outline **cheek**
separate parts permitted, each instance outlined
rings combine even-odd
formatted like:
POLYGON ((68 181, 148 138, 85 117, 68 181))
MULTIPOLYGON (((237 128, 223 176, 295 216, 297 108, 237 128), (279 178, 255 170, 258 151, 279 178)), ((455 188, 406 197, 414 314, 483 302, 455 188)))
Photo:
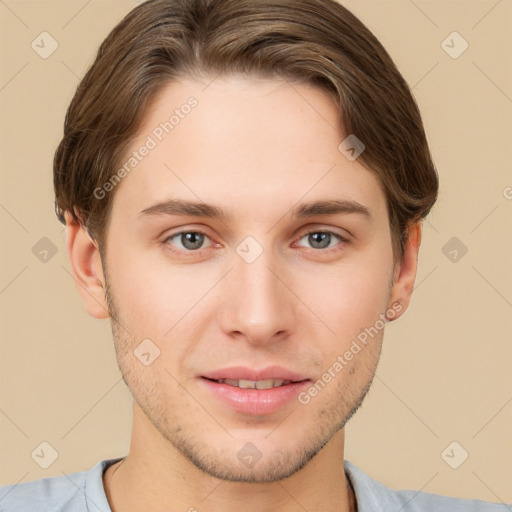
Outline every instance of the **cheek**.
POLYGON ((123 244, 116 245, 112 242, 112 247, 117 247, 109 255, 110 260, 108 277, 115 303, 121 320, 126 323, 132 338, 141 335, 148 337, 157 332, 157 326, 161 327, 170 322, 169 316, 175 308, 172 302, 177 300, 175 290, 170 286, 172 276, 167 276, 163 270, 155 268, 142 253, 135 251, 122 251, 123 244), (152 333, 144 332, 151 326, 152 333))
POLYGON ((364 328, 372 326, 386 310, 390 287, 391 271, 391 259, 388 267, 383 261, 373 261, 371 265, 363 261, 357 264, 349 264, 330 269, 329 272, 310 274, 306 281, 302 280, 299 294, 302 299, 334 333, 333 335, 339 343, 346 343, 358 335, 364 328))
POLYGON ((188 265, 174 265, 165 259, 164 248, 161 253, 155 251, 146 253, 133 251, 112 255, 112 261, 120 262, 108 272, 113 291, 115 303, 119 310, 120 317, 125 321, 133 338, 148 338, 163 341, 167 332, 176 325, 178 331, 195 312, 191 309, 202 300, 215 281, 211 268, 188 265))

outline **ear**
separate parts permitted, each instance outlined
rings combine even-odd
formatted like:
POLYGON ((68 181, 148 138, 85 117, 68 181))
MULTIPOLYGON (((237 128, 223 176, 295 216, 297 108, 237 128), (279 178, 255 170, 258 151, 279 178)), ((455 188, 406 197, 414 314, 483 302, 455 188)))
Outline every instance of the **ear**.
POLYGON ((97 244, 92 239, 89 234, 80 223, 73 218, 70 212, 65 212, 66 228, 66 249, 70 262, 73 276, 87 313, 93 317, 99 319, 109 318, 108 308, 105 293, 105 282, 99 250, 97 244))
POLYGON ((394 271, 393 283, 388 304, 388 308, 396 313, 390 320, 400 317, 408 307, 413 290, 416 274, 419 249, 421 241, 422 231, 421 220, 409 226, 407 239, 404 248, 404 252, 402 260, 396 264, 394 271))

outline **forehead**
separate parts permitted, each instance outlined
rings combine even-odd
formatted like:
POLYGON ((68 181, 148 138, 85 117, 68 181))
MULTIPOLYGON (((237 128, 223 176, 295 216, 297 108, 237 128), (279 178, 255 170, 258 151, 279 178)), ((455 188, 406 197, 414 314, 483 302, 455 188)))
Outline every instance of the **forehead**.
POLYGON ((137 136, 121 164, 129 170, 115 189, 113 214, 120 208, 127 215, 136 214, 153 204, 175 198, 180 198, 226 206, 225 210, 236 215, 251 214, 270 221, 284 209, 293 207, 302 198, 309 201, 316 199, 345 199, 367 204, 373 210, 385 209, 383 193, 378 178, 357 160, 350 161, 338 146, 348 136, 340 130, 338 106, 326 92, 308 84, 291 84, 284 80, 224 77, 201 81, 185 78, 168 84, 152 102, 137 136), (130 160, 133 165, 124 165, 130 160))

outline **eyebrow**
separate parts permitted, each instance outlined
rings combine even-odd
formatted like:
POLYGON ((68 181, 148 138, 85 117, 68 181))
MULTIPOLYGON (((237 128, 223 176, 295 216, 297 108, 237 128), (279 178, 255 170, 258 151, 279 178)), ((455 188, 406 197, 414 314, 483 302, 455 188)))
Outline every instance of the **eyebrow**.
POLYGON ((319 215, 348 214, 360 214, 369 219, 372 217, 369 208, 356 201, 350 200, 324 200, 301 204, 292 210, 292 216, 299 218, 306 218, 319 215))
MULTIPOLYGON (((139 217, 143 218, 153 216, 184 216, 203 217, 226 220, 227 221, 232 217, 225 212, 220 207, 202 202, 197 202, 178 199, 173 199, 156 204, 139 212, 139 217)), ((307 203, 303 203, 294 207, 291 211, 291 216, 300 219, 323 215, 346 214, 359 214, 369 219, 372 217, 369 208, 356 201, 350 200, 320 200, 307 203)))

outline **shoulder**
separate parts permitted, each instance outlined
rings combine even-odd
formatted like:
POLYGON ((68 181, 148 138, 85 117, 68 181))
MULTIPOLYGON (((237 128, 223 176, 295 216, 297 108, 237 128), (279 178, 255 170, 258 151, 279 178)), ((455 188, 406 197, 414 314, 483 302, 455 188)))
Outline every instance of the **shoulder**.
POLYGON ((354 489, 359 512, 386 512, 390 511, 419 512, 512 512, 512 505, 492 503, 476 500, 449 497, 436 494, 412 490, 394 490, 373 479, 349 461, 345 460, 344 467, 354 489))
POLYGON ((34 481, 15 484, 0 487, 0 512, 7 512, 24 511, 29 512, 33 511, 44 512, 65 510, 76 511, 86 510, 83 495, 83 490, 85 486, 85 472, 79 472, 64 476, 42 478, 34 481))
POLYGON ((94 467, 86 471, 72 473, 67 475, 43 478, 34 481, 2 486, 0 486, 0 512, 86 512, 91 509, 88 504, 93 504, 106 511, 110 510, 104 491, 102 480, 103 471, 111 464, 120 459, 112 459, 98 462, 94 467))

